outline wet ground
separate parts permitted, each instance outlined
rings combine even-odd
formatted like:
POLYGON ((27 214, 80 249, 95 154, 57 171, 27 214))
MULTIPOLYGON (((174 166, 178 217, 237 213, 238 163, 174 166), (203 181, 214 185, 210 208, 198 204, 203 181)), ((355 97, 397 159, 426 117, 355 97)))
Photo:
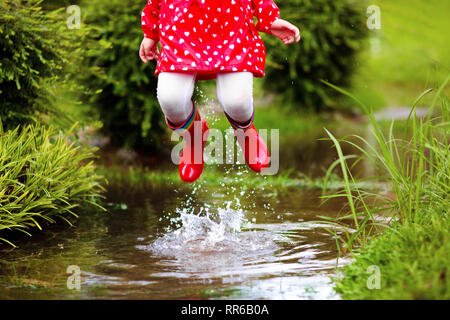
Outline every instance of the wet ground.
MULTIPOLYGON (((213 190, 198 185, 188 190, 169 185, 110 186, 107 193, 108 213, 83 213, 74 227, 35 235, 35 240, 21 243, 19 248, 11 252, 3 251, 0 256, 0 299, 69 299, 73 298, 92 299, 183 299, 187 298, 268 299, 336 299, 340 297, 333 291, 330 276, 334 276, 338 255, 334 237, 317 222, 320 215, 335 217, 342 210, 344 203, 337 200, 320 205, 318 191, 290 190, 285 191, 217 188, 213 190), (67 284, 75 284, 73 274, 66 271, 70 265, 80 269, 81 290, 69 290, 67 284)), ((347 261, 339 259, 340 266, 347 261)))
MULTIPOLYGON (((340 234, 344 231, 325 224, 321 216, 335 217, 345 212, 346 200, 337 199, 321 204, 320 191, 295 188, 253 188, 246 186, 241 175, 242 168, 225 170, 226 177, 234 179, 235 184, 202 186, 201 182, 188 186, 178 186, 168 183, 128 185, 108 185, 105 202, 108 212, 82 212, 74 227, 59 226, 33 235, 33 240, 24 239, 17 242, 19 249, 0 248, 0 299, 194 299, 201 298, 224 299, 339 299, 329 278, 336 276, 336 267, 344 265, 348 260, 340 258, 333 232, 340 234), (80 280, 80 290, 70 289, 75 284, 80 280), (81 270, 80 277, 67 271, 81 270)), ((321 177, 336 157, 329 141, 319 141, 325 134, 323 129, 300 136, 280 137, 280 166, 282 173, 288 169, 305 173, 311 177, 321 177)), ((334 124, 333 133, 341 137, 348 133, 365 135, 367 130, 357 123, 353 128, 348 122, 342 126, 334 124)), ((371 174, 372 167, 361 161, 355 169, 355 173, 371 174)), ((344 145, 344 153, 349 154, 355 151, 344 145)), ((173 167, 168 157, 166 162, 173 167)))

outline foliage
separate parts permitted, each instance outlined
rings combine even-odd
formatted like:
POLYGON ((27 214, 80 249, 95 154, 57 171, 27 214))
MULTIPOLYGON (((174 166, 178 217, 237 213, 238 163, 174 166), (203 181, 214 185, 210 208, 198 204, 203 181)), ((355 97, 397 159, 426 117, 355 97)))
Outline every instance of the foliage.
POLYGON ((146 2, 127 0, 113 0, 109 1, 95 0, 86 0, 80 4, 86 14, 86 23, 99 28, 97 40, 110 43, 110 47, 106 48, 96 57, 91 59, 89 63, 105 69, 106 77, 90 77, 89 86, 95 90, 102 90, 99 94, 93 96, 91 101, 98 110, 104 125, 103 132, 110 136, 113 144, 139 149, 159 147, 160 137, 164 128, 163 119, 156 96, 156 87, 157 79, 154 75, 155 63, 143 64, 139 58, 138 51, 143 35, 140 25, 141 12, 146 2))
POLYGON ((306 107, 318 110, 324 107, 334 105, 335 92, 322 84, 319 80, 325 80, 340 86, 348 85, 352 72, 355 67, 355 56, 362 47, 362 40, 368 31, 365 25, 365 8, 361 2, 350 0, 337 1, 329 0, 280 0, 276 2, 280 9, 282 18, 298 26, 301 32, 301 39, 299 43, 286 46, 278 39, 270 36, 265 38, 265 43, 267 48, 266 75, 263 87, 281 95, 283 104, 306 107))
MULTIPOLYGON (((152 170, 144 167, 136 166, 130 166, 125 168, 118 166, 111 166, 106 169, 100 167, 100 173, 106 177, 111 184, 116 183, 123 183, 140 186, 147 184, 172 184, 184 188, 195 188, 199 185, 204 186, 218 186, 232 188, 238 185, 242 188, 252 187, 258 189, 270 188, 274 193, 276 189, 291 188, 296 190, 301 189, 320 189, 324 181, 320 178, 315 179, 301 174, 292 175, 292 170, 288 170, 276 175, 266 176, 262 177, 247 171, 240 166, 229 166, 225 172, 216 166, 209 166, 202 175, 201 179, 196 183, 192 185, 187 185, 180 179, 179 174, 176 170, 152 170), (239 175, 235 174, 239 169, 239 175)), ((329 185, 329 189, 340 189, 343 185, 342 181, 338 177, 334 177, 329 185)))
POLYGON ((100 207, 97 203, 103 188, 99 183, 102 177, 95 173, 95 166, 91 160, 94 150, 80 147, 71 142, 74 127, 64 133, 58 132, 50 127, 44 127, 40 125, 27 125, 4 132, 0 131, 0 239, 11 244, 5 237, 6 231, 17 230, 29 234, 28 229, 36 227, 42 230, 43 222, 53 223, 57 217, 69 223, 70 216, 76 216, 75 209, 80 206, 93 205, 100 207))
POLYGON ((63 7, 67 7, 71 5, 79 5, 80 0, 43 0, 42 3, 42 7, 46 9, 53 10, 63 7))
MULTIPOLYGON (((84 58, 91 49, 89 39, 90 28, 68 29, 66 21, 67 17, 63 10, 47 11, 40 8, 41 1, 35 0, 7 0, 0 2, 0 35, 0 118, 6 130, 14 128, 19 124, 43 120, 43 115, 58 115, 52 118, 58 120, 67 119, 65 111, 57 107, 55 95, 62 88, 67 91, 78 92, 82 89, 76 81, 80 73, 78 68, 83 65, 84 58)), ((81 74, 90 73, 90 69, 86 67, 81 74)))
POLYGON ((448 275, 450 271, 449 263, 450 249, 450 223, 448 215, 448 202, 446 207, 429 209, 425 208, 417 214, 418 223, 395 224, 393 231, 387 231, 379 237, 374 239, 368 243, 356 258, 354 263, 344 267, 344 276, 336 282, 336 291, 342 294, 344 299, 439 299, 446 300, 450 299, 450 279, 448 275), (371 290, 367 286, 367 280, 375 274, 371 271, 370 266, 378 266, 380 273, 380 288, 371 290))
MULTIPOLYGON (((352 90, 365 104, 377 107, 390 106, 406 106, 411 104, 411 97, 428 88, 437 89, 445 79, 450 69, 450 42, 448 38, 448 33, 442 30, 450 30, 450 20, 448 16, 450 1, 431 0, 427 1, 417 0, 404 1, 376 0, 369 3, 379 6, 381 11, 381 29, 369 31, 369 45, 358 59, 358 68, 352 80, 352 90)), ((433 95, 423 97, 418 106, 430 106, 433 95)))
MULTIPOLYGON (((362 108, 367 110, 374 139, 366 139, 357 136, 363 146, 359 146, 347 139, 338 140, 329 131, 328 133, 336 148, 339 158, 329 167, 328 174, 336 167, 340 167, 345 181, 345 188, 340 192, 329 195, 324 194, 325 199, 339 197, 347 198, 351 211, 345 216, 354 218, 355 232, 346 232, 346 237, 336 237, 344 245, 341 249, 350 251, 356 259, 354 265, 345 269, 343 281, 344 292, 366 292, 364 296, 358 295, 352 297, 393 297, 406 296, 411 294, 413 298, 448 297, 450 288, 444 274, 448 273, 450 247, 443 243, 448 242, 450 194, 450 143, 450 111, 444 91, 449 80, 449 75, 435 95, 427 117, 422 120, 415 115, 415 107, 422 97, 432 90, 427 90, 415 101, 410 114, 409 127, 405 128, 403 136, 393 135, 395 124, 393 120, 387 138, 382 132, 370 109, 361 104, 362 108), (381 176, 357 179, 353 176, 347 160, 353 157, 344 155, 341 148, 341 143, 347 143, 356 147, 362 154, 360 159, 365 158, 374 163, 381 176), (366 285, 360 281, 368 261, 383 268, 385 279, 383 290, 376 293, 361 288, 366 285), (392 225, 384 225, 387 229, 384 236, 376 242, 378 246, 371 245, 373 226, 380 225, 377 220, 377 214, 390 219, 392 225), (392 192, 375 193, 359 188, 358 183, 365 180, 380 181, 392 188, 392 192), (410 274, 410 277, 398 277, 399 273, 410 274), (354 253, 355 243, 360 249, 354 253), (442 273, 446 284, 441 282, 442 273)), ((333 86, 339 91, 359 101, 346 91, 333 86)), ((323 188, 327 189, 326 180, 323 188)))

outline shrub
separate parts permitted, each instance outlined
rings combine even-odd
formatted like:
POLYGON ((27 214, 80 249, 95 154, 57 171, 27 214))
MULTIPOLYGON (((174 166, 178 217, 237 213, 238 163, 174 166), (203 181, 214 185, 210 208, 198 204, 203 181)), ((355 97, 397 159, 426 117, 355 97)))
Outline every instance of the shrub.
POLYGON ((81 0, 43 0, 42 3, 42 7, 45 9, 53 10, 58 9, 62 7, 67 7, 71 5, 78 5, 80 1, 81 0))
POLYGON ((142 10, 145 5, 145 1, 121 0, 104 1, 100 0, 87 0, 81 3, 81 8, 86 14, 85 23, 99 28, 97 39, 109 42, 111 46, 105 49, 89 62, 105 69, 106 77, 92 77, 89 83, 91 88, 101 89, 101 93, 93 96, 91 101, 98 110, 103 123, 103 132, 111 138, 111 142, 116 145, 124 145, 129 148, 148 150, 159 146, 160 138, 164 128, 162 114, 156 96, 156 89, 157 79, 154 75, 155 63, 143 64, 139 58, 138 51, 143 36, 140 19, 142 10))
POLYGON ((265 88, 280 94, 284 103, 291 106, 298 105, 318 110, 325 106, 332 106, 335 95, 335 91, 323 85, 319 80, 325 80, 340 86, 347 86, 355 64, 355 57, 362 45, 362 41, 367 31, 365 24, 365 9, 360 2, 349 0, 336 1, 332 0, 278 0, 276 2, 280 9, 282 18, 291 22, 300 28, 302 38, 300 43, 286 46, 278 39, 270 36, 264 36, 267 49, 267 56, 266 75, 264 83, 265 88))
POLYGON ((99 183, 101 177, 95 173, 95 166, 91 160, 94 150, 77 146, 70 139, 73 128, 64 133, 60 133, 50 127, 46 128, 40 125, 29 125, 4 132, 0 131, 0 239, 11 244, 5 237, 5 231, 18 230, 28 234, 28 229, 36 227, 41 229, 44 222, 53 223, 57 217, 69 223, 68 217, 77 216, 74 210, 79 206, 94 205, 101 208, 97 203, 103 188, 99 183))
POLYGON ((0 118, 6 130, 14 128, 19 124, 42 120, 42 115, 57 114, 53 119, 63 119, 66 113, 58 108, 55 103, 54 95, 62 86, 69 90, 80 91, 81 87, 75 83, 76 74, 85 74, 88 67, 82 72, 78 71, 88 50, 86 45, 89 32, 89 28, 69 29, 66 23, 67 14, 63 13, 63 9, 55 11, 44 11, 39 6, 41 1, 33 0, 7 0, 0 3, 0 118))

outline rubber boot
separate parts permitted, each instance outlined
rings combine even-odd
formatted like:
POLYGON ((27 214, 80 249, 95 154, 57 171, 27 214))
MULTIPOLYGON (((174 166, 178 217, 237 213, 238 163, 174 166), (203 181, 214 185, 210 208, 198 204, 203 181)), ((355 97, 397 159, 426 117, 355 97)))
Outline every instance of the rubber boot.
POLYGON ((182 152, 179 164, 179 173, 181 178, 184 182, 191 183, 197 180, 201 175, 203 171, 204 165, 203 151, 206 143, 209 132, 209 128, 205 120, 202 119, 193 101, 193 110, 191 114, 183 124, 176 126, 172 125, 166 116, 166 122, 169 127, 183 137, 185 144, 184 148, 182 152))
POLYGON ((259 135, 256 129, 253 124, 254 113, 248 123, 243 125, 233 120, 229 115, 225 113, 230 123, 234 130, 235 136, 244 154, 245 160, 248 165, 253 171, 257 172, 261 172, 262 169, 268 167, 270 162, 270 158, 269 151, 265 142, 259 135))

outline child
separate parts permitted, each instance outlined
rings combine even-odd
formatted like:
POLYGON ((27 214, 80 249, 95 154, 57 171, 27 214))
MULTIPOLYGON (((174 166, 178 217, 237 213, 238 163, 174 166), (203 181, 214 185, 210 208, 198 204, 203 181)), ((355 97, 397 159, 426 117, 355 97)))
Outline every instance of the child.
POLYGON ((207 138, 209 127, 201 117, 192 99, 195 81, 200 80, 216 79, 217 98, 235 132, 236 137, 244 153, 246 161, 252 170, 258 172, 269 165, 270 159, 266 144, 259 136, 253 124, 254 109, 253 104, 253 77, 263 77, 265 65, 265 47, 258 30, 279 37, 285 45, 300 41, 300 33, 297 27, 286 21, 279 18, 279 9, 272 0, 149 0, 142 13, 142 26, 144 37, 140 49, 140 57, 144 63, 158 57, 155 73, 158 77, 157 92, 158 100, 165 115, 167 125, 181 135, 185 142, 179 165, 180 178, 186 182, 193 182, 199 178, 203 170, 203 150, 207 138), (257 16, 258 22, 255 27, 253 16, 257 16), (157 43, 161 41, 161 53, 158 48, 157 43), (193 136, 203 137, 199 141, 193 136))

